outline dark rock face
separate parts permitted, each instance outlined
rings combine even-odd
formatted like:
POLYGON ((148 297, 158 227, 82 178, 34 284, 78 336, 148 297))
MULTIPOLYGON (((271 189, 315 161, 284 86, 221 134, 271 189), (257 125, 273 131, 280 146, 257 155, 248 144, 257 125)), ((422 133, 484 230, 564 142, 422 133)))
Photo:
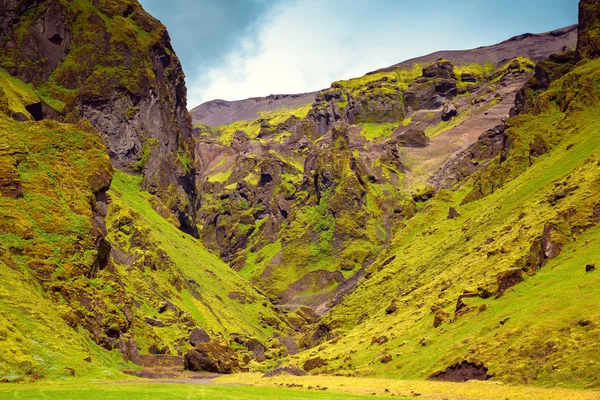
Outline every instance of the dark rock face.
POLYGON ((210 338, 208 334, 204 330, 199 328, 195 328, 190 335, 189 340, 189 341, 192 346, 196 346, 202 343, 210 342, 210 338))
POLYGON ((196 232, 193 224, 195 192, 193 181, 191 122, 186 110, 186 90, 182 68, 170 44, 169 36, 164 26, 144 11, 137 2, 122 1, 112 6, 101 2, 92 7, 86 3, 73 2, 69 7, 59 0, 41 0, 23 2, 5 1, 5 9, 1 16, 3 37, 9 39, 3 51, 8 71, 26 82, 39 86, 49 85, 49 79, 69 93, 61 98, 65 104, 62 114, 51 115, 50 108, 41 104, 29 112, 37 120, 49 116, 74 122, 84 116, 103 135, 113 164, 122 170, 142 172, 144 176, 143 187, 158 195, 180 221, 182 230, 192 233, 196 232), (104 22, 103 17, 114 21, 110 27, 104 22), (145 32, 145 36, 137 34, 136 30, 145 32))
POLYGON ((448 368, 444 371, 432 375, 429 379, 432 380, 456 382, 465 382, 469 380, 487 380, 491 378, 491 376, 487 374, 487 368, 480 364, 476 364, 465 361, 464 361, 448 368))
POLYGON ((119 342, 118 347, 119 352, 121 353, 125 361, 131 361, 136 364, 140 365, 142 364, 142 360, 138 352, 137 345, 132 337, 128 339, 123 339, 119 342))
POLYGON ((596 0, 581 0, 579 3, 579 23, 578 27, 577 60, 596 58, 600 56, 600 1, 596 0))
POLYGON ((199 371, 230 374, 239 371, 239 363, 235 352, 230 347, 223 343, 214 340, 209 342, 200 344, 188 351, 184 358, 184 366, 186 370, 195 371, 199 371))

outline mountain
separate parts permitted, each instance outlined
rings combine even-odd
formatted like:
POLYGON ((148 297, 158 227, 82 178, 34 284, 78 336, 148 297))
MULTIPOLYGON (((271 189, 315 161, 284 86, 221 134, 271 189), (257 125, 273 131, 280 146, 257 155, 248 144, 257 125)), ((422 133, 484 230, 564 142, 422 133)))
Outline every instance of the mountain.
POLYGON ((42 98, 34 119, 41 119, 46 116, 71 123, 85 117, 102 135, 115 167, 132 172, 141 172, 144 177, 143 186, 157 195, 177 214, 183 229, 193 231, 192 219, 194 211, 191 205, 196 197, 193 191, 193 173, 190 169, 192 144, 191 127, 186 108, 186 90, 182 68, 171 46, 169 36, 164 26, 150 15, 135 1, 82 1, 36 0, 27 2, 15 1, 4 2, 2 17, 3 56, 0 66, 26 83, 32 83, 42 98))
POLYGON ((211 346, 228 348, 220 343, 231 334, 267 343, 281 323, 271 304, 243 279, 186 232, 194 233, 193 184, 191 122, 185 108, 185 87, 181 67, 171 47, 166 29, 135 1, 49 1, 5 2, 2 15, 3 53, 0 75, 0 300, 0 338, 4 350, 0 356, 0 379, 5 381, 76 376, 104 377, 119 376, 121 370, 140 370, 137 364, 157 362, 147 355, 161 355, 182 363, 183 355, 195 344, 212 339, 211 346))
MULTIPOLYGON (((407 60, 389 67, 377 70, 368 74, 394 70, 400 67, 410 67, 415 64, 422 64, 431 63, 441 58, 449 60, 454 64, 463 65, 472 63, 483 64, 490 62, 496 65, 506 62, 518 56, 523 56, 538 61, 545 58, 549 55, 562 51, 565 46, 571 48, 575 46, 577 39, 577 25, 540 34, 526 33, 509 39, 496 45, 480 47, 472 50, 439 51, 420 57, 407 60)), ((312 93, 285 95, 272 95, 265 97, 259 97, 236 101, 212 100, 193 108, 190 112, 194 123, 215 126, 229 124, 236 121, 256 119, 260 117, 260 113, 272 111, 282 108, 293 108, 313 102, 317 91, 312 93)))
POLYGON ((211 126, 216 126, 230 123, 241 120, 253 120, 259 118, 261 113, 266 112, 273 111, 283 107, 292 108, 313 102, 316 92, 310 93, 286 95, 272 95, 265 97, 257 97, 236 101, 214 100, 204 103, 192 109, 190 113, 194 122, 211 126))
POLYGON ((490 47, 464 51, 440 52, 368 74, 362 77, 333 83, 330 88, 318 92, 309 103, 306 97, 277 96, 233 102, 229 108, 216 108, 214 101, 201 106, 196 111, 213 110, 212 119, 230 120, 260 105, 260 118, 217 126, 197 125, 196 157, 197 187, 201 196, 197 211, 200 236, 207 247, 219 252, 221 257, 284 308, 292 310, 300 305, 313 307, 321 316, 352 290, 367 268, 393 237, 395 228, 414 216, 437 189, 449 186, 481 169, 502 150, 504 120, 509 117, 518 92, 533 74, 536 59, 576 45, 576 26, 538 35, 526 34, 490 47), (485 149, 477 149, 476 162, 464 156, 482 135, 486 136, 485 149), (443 54, 451 59, 438 58, 443 54))
POLYGON ((598 388, 600 276, 597 272, 600 212, 598 169, 600 165, 600 0, 581 0, 576 42, 574 26, 540 35, 525 34, 493 46, 467 51, 440 52, 332 84, 330 88, 303 95, 279 95, 232 102, 214 101, 195 110, 204 123, 194 125, 186 110, 184 75, 165 28, 133 0, 35 0, 24 2, 8 0, 0 13, 3 58, 0 62, 0 376, 2 382, 78 379, 121 380, 124 372, 143 377, 197 377, 194 372, 282 372, 301 373, 457 381, 491 379, 512 384, 598 388))

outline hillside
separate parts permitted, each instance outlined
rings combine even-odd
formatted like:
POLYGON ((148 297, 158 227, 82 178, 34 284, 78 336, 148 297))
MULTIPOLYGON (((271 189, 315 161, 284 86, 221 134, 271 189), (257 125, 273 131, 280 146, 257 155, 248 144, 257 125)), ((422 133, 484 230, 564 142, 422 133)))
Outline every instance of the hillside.
POLYGON ((201 195, 197 212, 198 231, 206 246, 219 252, 223 259, 269 295, 272 301, 290 311, 300 305, 310 306, 321 316, 352 290, 367 268, 392 237, 396 228, 417 213, 436 190, 474 173, 497 155, 501 148, 503 125, 514 107, 517 93, 534 73, 535 61, 525 55, 548 56, 556 49, 575 46, 574 27, 539 35, 527 35, 483 49, 447 53, 453 58, 421 63, 432 55, 350 80, 334 82, 330 88, 317 93, 312 103, 286 106, 260 113, 260 118, 212 127, 196 123, 195 171, 198 191, 201 195), (479 150, 477 163, 463 162, 464 154, 483 135, 487 135, 486 149, 479 150), (498 63, 482 61, 487 56, 498 63), (507 60, 500 54, 515 56, 507 60))
POLYGON ((133 0, 36 0, 4 2, 0 18, 3 57, 0 61, 0 349, 0 397, 181 398, 365 398, 372 395, 442 399, 457 396, 472 398, 595 398, 600 384, 600 263, 600 0, 580 0, 578 25, 546 33, 521 35, 495 45, 471 50, 437 52, 351 79, 333 82, 328 89, 300 95, 280 95, 229 102, 215 100, 187 113, 184 74, 164 26, 133 0), (208 383, 217 374, 236 374, 206 388, 180 385, 208 383), (452 386, 470 380, 494 381, 452 386))
MULTIPOLYGON (((561 52, 565 46, 569 48, 574 48, 577 40, 577 27, 576 25, 540 34, 534 34, 528 33, 517 36, 495 45, 468 50, 440 51, 412 59, 369 73, 368 75, 404 67, 409 68, 416 64, 429 64, 441 58, 449 60, 455 65, 482 64, 489 62, 495 65, 501 64, 519 56, 523 56, 536 61, 546 58, 548 55, 561 52)), ((281 108, 293 108, 312 103, 317 92, 302 94, 274 95, 235 101, 211 100, 193 108, 190 112, 194 123, 212 126, 224 125, 239 121, 248 121, 260 118, 260 113, 274 111, 281 108)))

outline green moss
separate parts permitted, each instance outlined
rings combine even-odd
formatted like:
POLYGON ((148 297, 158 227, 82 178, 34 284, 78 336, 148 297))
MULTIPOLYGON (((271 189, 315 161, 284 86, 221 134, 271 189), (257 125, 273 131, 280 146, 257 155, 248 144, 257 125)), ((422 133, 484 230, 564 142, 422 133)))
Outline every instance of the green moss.
POLYGON ((160 146, 160 140, 153 138, 148 138, 143 142, 141 152, 140 150, 139 159, 135 162, 134 162, 132 166, 135 170, 139 171, 143 170, 144 167, 150 156, 152 149, 156 147, 160 146))
POLYGON ((368 141, 372 141, 382 139, 386 139, 390 137, 399 125, 399 123, 376 124, 372 123, 362 123, 358 125, 362 126, 361 135, 365 137, 368 141))

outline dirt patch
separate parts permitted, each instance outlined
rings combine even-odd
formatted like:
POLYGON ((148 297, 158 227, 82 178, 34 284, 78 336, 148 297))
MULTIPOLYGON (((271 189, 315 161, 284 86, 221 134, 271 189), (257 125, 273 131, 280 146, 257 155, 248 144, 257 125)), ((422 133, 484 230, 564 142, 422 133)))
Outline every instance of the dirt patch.
POLYGON ((488 380, 493 377, 487 373, 487 368, 481 364, 476 364, 465 361, 462 362, 448 368, 444 371, 436 373, 429 378, 431 380, 457 382, 465 382, 469 380, 488 380))

